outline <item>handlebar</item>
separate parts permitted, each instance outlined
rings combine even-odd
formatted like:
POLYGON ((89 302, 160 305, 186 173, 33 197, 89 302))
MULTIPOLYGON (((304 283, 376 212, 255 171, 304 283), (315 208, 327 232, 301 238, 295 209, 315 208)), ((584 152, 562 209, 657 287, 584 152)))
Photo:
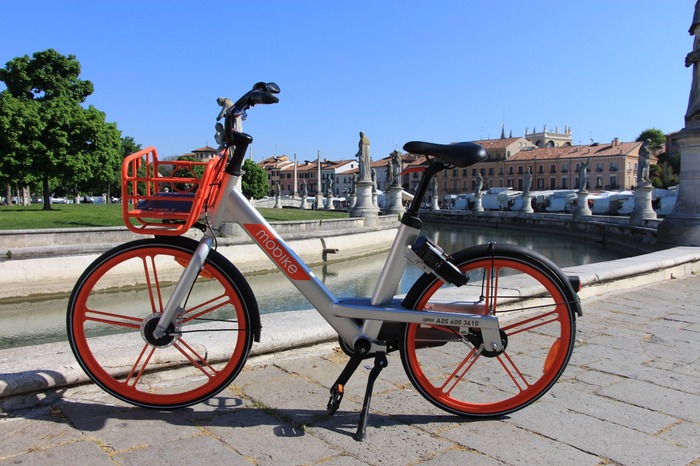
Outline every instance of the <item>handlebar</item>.
POLYGON ((232 106, 227 109, 225 114, 224 139, 226 146, 233 149, 230 160, 225 170, 229 174, 237 176, 241 174, 241 167, 249 144, 252 143, 252 136, 239 131, 235 127, 235 123, 238 117, 245 115, 246 110, 258 104, 271 104, 278 103, 279 99, 275 94, 281 92, 279 86, 273 82, 257 82, 253 88, 236 101, 232 106))
POLYGON ((232 107, 227 110, 235 115, 242 114, 249 108, 257 104, 273 104, 279 102, 279 100, 276 96, 280 91, 279 87, 276 83, 272 82, 267 83, 263 82, 258 82, 253 86, 252 90, 243 95, 232 107))

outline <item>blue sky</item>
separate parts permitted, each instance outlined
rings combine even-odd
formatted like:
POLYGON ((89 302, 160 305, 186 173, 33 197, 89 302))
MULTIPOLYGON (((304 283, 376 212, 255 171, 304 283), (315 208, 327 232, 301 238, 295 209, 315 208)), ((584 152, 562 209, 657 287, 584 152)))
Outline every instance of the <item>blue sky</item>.
POLYGON ((682 129, 692 74, 683 64, 686 53, 692 49, 692 38, 688 33, 694 6, 693 0, 652 1, 642 0, 419 1, 365 0, 168 1, 124 0, 0 0, 0 67, 13 58, 51 48, 63 54, 74 54, 82 66, 81 78, 93 81, 95 92, 86 102, 105 112, 121 131, 144 146, 155 146, 163 156, 182 154, 207 144, 214 146, 214 122, 220 109, 215 102, 220 95, 236 99, 258 81, 276 81, 282 89, 279 105, 253 107, 243 129, 254 137, 253 158, 296 154, 300 160, 315 158, 318 150, 325 159, 351 158, 356 154, 359 130, 371 139, 371 157, 379 160, 411 139, 445 143, 499 137, 502 123, 515 136, 522 136, 526 128, 538 130, 571 127, 575 144, 635 139, 645 128, 656 127, 668 133, 682 129))

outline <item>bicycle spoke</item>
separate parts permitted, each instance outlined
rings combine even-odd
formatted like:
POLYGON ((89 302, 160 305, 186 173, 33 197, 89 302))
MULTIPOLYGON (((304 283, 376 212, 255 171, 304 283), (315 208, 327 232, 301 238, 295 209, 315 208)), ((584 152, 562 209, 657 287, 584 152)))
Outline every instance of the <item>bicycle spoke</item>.
POLYGON ((147 344, 142 349, 139 355, 126 378, 124 383, 128 386, 135 387, 138 383, 156 349, 147 344), (133 380, 133 382, 129 382, 133 380))
POLYGON ((466 374, 473 366, 479 358, 479 354, 476 354, 477 348, 473 348, 452 373, 439 388, 442 393, 449 395, 458 383, 462 381, 466 374))
POLYGON ((155 313, 162 312, 164 307, 158 277, 158 273, 155 260, 156 260, 155 255, 147 256, 142 258, 143 262, 144 274, 150 301, 152 312, 155 313), (154 294, 154 287, 155 289, 155 297, 154 294))
POLYGON ((519 393, 521 393, 528 389, 530 385, 522 373, 507 352, 505 352, 497 358, 500 364, 511 381, 513 382, 519 393))
POLYGON ((189 308, 184 314, 183 323, 186 323, 190 321, 201 317, 207 314, 212 313, 222 308, 227 305, 232 304, 230 299, 226 294, 222 294, 198 305, 189 308))
POLYGON ((125 328, 140 329, 141 319, 126 315, 93 310, 87 309, 84 314, 84 321, 88 321, 102 323, 112 326, 127 327, 125 328))
POLYGON ((540 315, 514 323, 509 325, 503 326, 503 330, 510 336, 516 335, 522 332, 530 331, 530 330, 557 322, 559 322, 560 318, 556 310, 555 310, 548 313, 540 315))
POLYGON ((206 355, 202 356, 191 346, 181 338, 178 342, 173 345, 178 351, 184 355, 187 360, 189 360, 192 365, 210 379, 214 378, 219 372, 212 366, 209 363, 206 359, 206 355))

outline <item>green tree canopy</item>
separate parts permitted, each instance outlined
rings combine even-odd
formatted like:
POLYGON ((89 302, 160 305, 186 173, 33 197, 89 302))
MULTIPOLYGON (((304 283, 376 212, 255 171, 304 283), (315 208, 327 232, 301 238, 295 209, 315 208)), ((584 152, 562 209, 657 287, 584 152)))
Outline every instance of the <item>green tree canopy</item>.
POLYGON ((662 130, 655 128, 650 128, 641 132, 636 141, 641 142, 650 139, 649 149, 656 154, 657 152, 665 147, 666 139, 665 135, 662 130))
POLYGON ((246 198, 261 199, 269 192, 269 186, 267 180, 267 175, 265 171, 251 160, 247 158, 244 162, 243 167, 244 173, 242 177, 242 192, 246 198))
POLYGON ((654 128, 650 128, 641 132, 636 141, 641 142, 646 140, 650 140, 649 149, 657 158, 657 163, 650 166, 650 180, 655 188, 667 188, 678 184, 680 171, 680 160, 678 156, 671 156, 665 153, 666 136, 660 129, 654 128))
POLYGON ((115 124, 106 122, 104 113, 91 106, 85 108, 81 105, 94 90, 91 81, 79 79, 80 65, 73 55, 64 56, 51 49, 26 56, 15 58, 0 70, 0 79, 8 88, 0 93, 0 145, 0 175, 4 181, 24 184, 34 180, 40 181, 43 191, 44 209, 51 209, 49 199, 51 188, 60 184, 66 189, 77 191, 95 183, 109 184, 117 179, 120 161, 120 134, 115 124))

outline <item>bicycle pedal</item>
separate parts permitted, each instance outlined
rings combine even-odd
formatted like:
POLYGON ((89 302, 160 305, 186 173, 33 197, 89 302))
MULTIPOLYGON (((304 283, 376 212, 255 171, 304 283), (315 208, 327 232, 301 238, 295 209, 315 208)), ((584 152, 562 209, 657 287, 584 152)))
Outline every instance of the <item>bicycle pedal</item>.
POLYGON ((438 246, 432 242, 425 236, 420 236, 408 250, 406 253, 406 257, 423 271, 434 274, 439 278, 458 287, 462 286, 468 282, 468 277, 461 272, 452 262, 452 258, 447 254, 438 246))
POLYGON ((338 409, 343 397, 344 393, 344 388, 342 384, 338 384, 330 390, 331 395, 327 407, 327 414, 331 416, 335 414, 338 409))

